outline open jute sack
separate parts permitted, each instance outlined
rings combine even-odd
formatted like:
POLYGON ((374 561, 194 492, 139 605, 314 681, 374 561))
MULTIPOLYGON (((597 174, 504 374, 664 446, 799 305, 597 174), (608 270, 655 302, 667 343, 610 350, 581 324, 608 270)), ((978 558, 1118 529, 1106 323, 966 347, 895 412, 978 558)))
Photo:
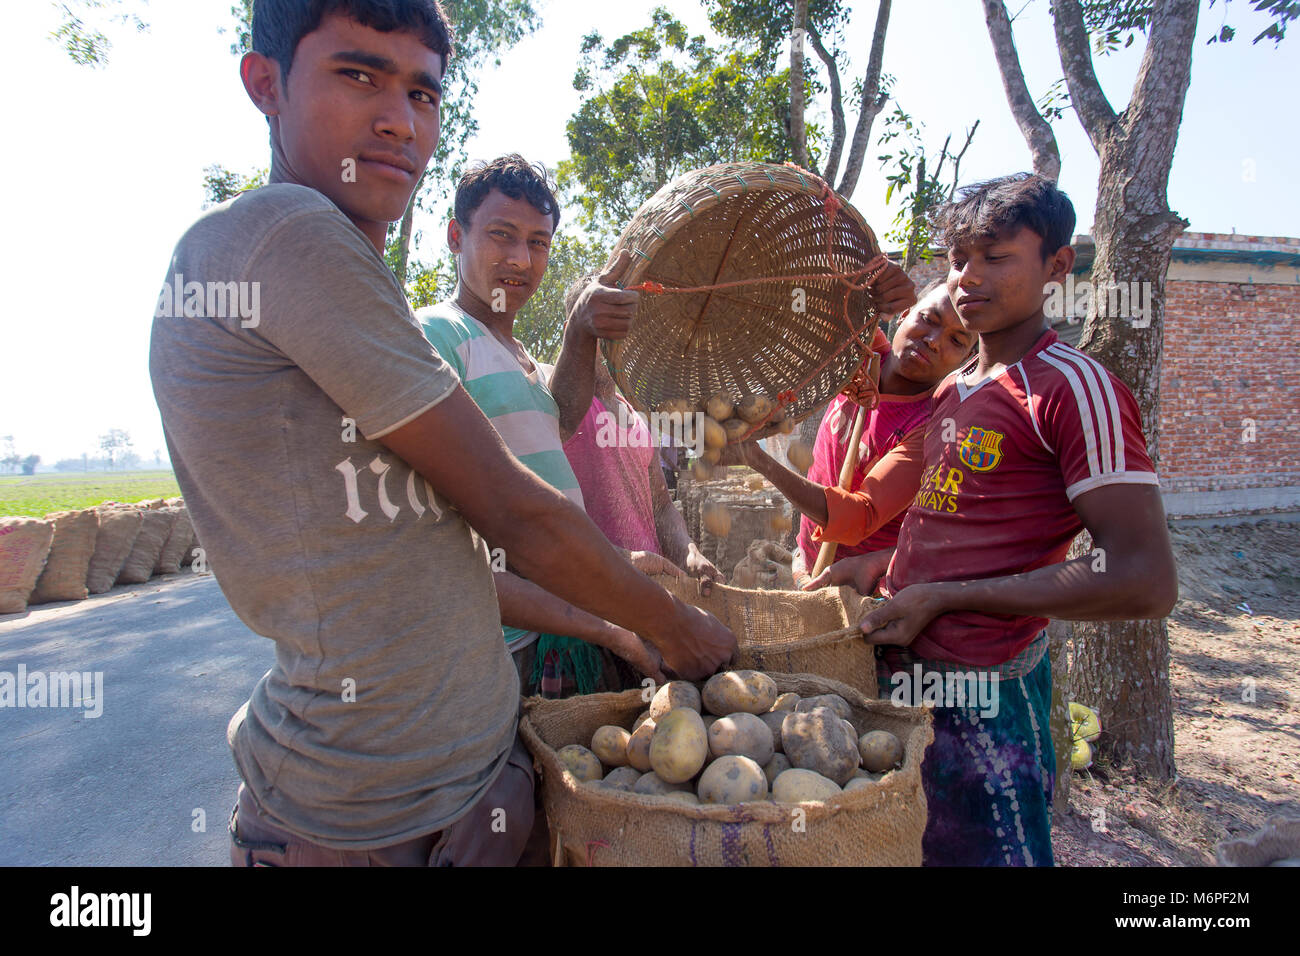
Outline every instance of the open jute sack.
POLYGON ((141 527, 130 552, 116 580, 117 584, 143 583, 151 578, 160 555, 172 529, 175 519, 175 513, 161 507, 143 510, 141 527))
POLYGON ((595 730, 604 725, 629 726, 646 705, 640 690, 549 700, 538 697, 526 698, 520 731, 540 775, 544 807, 551 832, 554 865, 635 866, 920 866, 922 861, 922 837, 928 816, 919 767, 926 748, 934 738, 929 708, 897 707, 886 701, 870 700, 843 684, 813 675, 771 673, 779 691, 809 696, 835 692, 851 704, 853 725, 859 734, 879 728, 894 733, 904 745, 903 765, 872 786, 843 793, 828 801, 781 805, 765 801, 732 806, 680 804, 670 800, 582 784, 563 770, 555 751, 568 744, 588 745, 595 730))
POLYGON ((167 509, 174 515, 174 524, 154 567, 154 574, 170 574, 179 572, 182 562, 194 539, 193 527, 186 508, 182 506, 178 507, 169 505, 167 509))
POLYGON ((44 569, 27 603, 32 604, 85 599, 88 595, 86 581, 89 564, 95 549, 99 526, 99 514, 94 508, 57 512, 47 515, 54 528, 52 545, 44 569))
POLYGON ((108 591, 113 585, 132 548, 143 522, 142 513, 134 507, 113 505, 99 507, 100 524, 94 551, 87 570, 86 586, 90 594, 98 594, 108 591))
POLYGON ((874 647, 866 643, 855 625, 877 601, 860 596, 850 587, 826 588, 815 591, 750 590, 715 584, 708 595, 702 594, 699 580, 660 574, 653 579, 684 602, 710 612, 734 633, 739 644, 735 668, 818 675, 847 684, 870 699, 878 696, 874 647))
POLYGON ((29 596, 43 569, 53 537, 53 524, 47 520, 17 517, 0 518, 0 614, 20 613, 26 610, 29 596))

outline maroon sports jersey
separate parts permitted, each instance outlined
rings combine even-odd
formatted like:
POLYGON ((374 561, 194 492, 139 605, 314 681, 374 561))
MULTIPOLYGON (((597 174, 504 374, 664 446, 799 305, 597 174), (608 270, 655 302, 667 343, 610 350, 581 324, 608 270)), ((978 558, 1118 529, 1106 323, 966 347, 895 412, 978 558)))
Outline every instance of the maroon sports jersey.
MULTIPOLYGON (((1061 562, 1082 524, 1071 503, 1077 495, 1110 483, 1159 484, 1142 435, 1138 407, 1128 388, 1095 360, 1063 343, 1049 329, 1020 361, 972 386, 963 381, 975 366, 969 365, 945 379, 935 391, 933 413, 927 428, 922 486, 905 519, 883 589, 890 595, 911 584, 1002 577, 1061 562)), ((918 656, 978 666, 998 665, 1014 657, 1047 625, 1047 619, 960 611, 936 617, 910 645, 918 656)))

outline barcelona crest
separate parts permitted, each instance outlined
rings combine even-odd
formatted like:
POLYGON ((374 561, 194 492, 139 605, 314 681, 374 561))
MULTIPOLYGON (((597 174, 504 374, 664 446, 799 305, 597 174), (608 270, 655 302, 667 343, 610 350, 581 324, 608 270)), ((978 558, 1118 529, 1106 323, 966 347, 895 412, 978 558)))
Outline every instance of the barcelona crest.
POLYGON ((1005 435, 995 431, 972 426, 960 446, 959 453, 961 460, 974 471, 987 472, 996 467, 1002 459, 1001 443, 1005 435))

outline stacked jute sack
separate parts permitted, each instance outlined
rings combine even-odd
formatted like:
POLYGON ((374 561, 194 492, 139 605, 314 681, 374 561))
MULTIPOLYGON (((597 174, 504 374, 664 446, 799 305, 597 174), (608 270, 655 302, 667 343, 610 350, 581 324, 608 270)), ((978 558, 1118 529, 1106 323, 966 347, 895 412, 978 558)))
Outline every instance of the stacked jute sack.
POLYGON ((860 596, 851 587, 827 588, 815 591, 749 590, 716 584, 706 596, 697 579, 655 575, 655 580, 684 602, 710 612, 736 635, 739 651, 736 664, 738 668, 823 676, 849 685, 869 699, 878 697, 874 648, 866 643, 856 625, 877 601, 860 596))
POLYGON ((556 751, 570 744, 589 742, 597 729, 607 725, 629 727, 647 704, 640 690, 572 697, 564 700, 526 699, 520 729, 540 775, 544 807, 551 832, 552 862, 556 865, 634 866, 920 866, 927 810, 920 775, 921 759, 933 736, 930 709, 896 707, 885 701, 871 700, 844 684, 811 675, 770 673, 779 691, 808 697, 836 693, 849 704, 854 731, 887 730, 904 746, 901 766, 866 787, 846 790, 823 800, 788 804, 764 800, 733 805, 688 804, 646 794, 584 784, 564 769, 556 751))
POLYGON ((143 583, 156 574, 175 573, 192 561, 196 542, 193 527, 182 499, 158 499, 134 504, 107 503, 94 508, 51 513, 44 518, 0 518, 0 614, 21 613, 30 604, 76 600, 107 591, 116 584, 143 583))

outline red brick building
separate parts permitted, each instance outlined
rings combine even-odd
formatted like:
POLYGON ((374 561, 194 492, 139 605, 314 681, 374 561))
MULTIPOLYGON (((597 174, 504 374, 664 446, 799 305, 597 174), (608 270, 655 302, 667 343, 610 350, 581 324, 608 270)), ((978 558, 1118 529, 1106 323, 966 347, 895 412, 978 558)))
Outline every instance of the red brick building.
MULTIPOLYGON (((1200 515, 1300 509, 1300 239, 1188 232, 1175 243, 1167 279, 1161 378, 1161 423, 1159 472, 1169 515, 1200 515)), ((1090 236, 1077 236, 1076 281, 1088 280, 1094 250, 1090 236)), ((930 262, 912 270, 918 287, 942 272, 941 262, 930 262)), ((1076 343, 1083 324, 1061 320, 1054 325, 1063 340, 1076 343)))

